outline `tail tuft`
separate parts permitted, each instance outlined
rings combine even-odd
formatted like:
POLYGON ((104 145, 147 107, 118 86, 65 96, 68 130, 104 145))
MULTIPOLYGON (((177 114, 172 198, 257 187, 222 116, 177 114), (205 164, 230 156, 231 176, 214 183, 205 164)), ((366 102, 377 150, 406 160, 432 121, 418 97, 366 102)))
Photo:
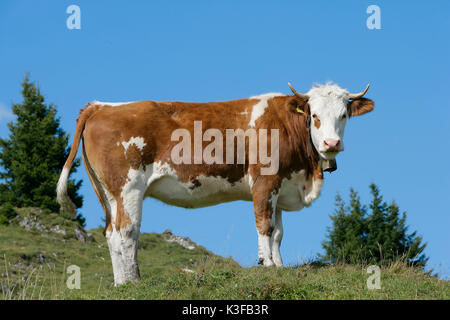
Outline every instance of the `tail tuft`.
POLYGON ((69 173, 70 169, 64 168, 61 174, 57 184, 57 201, 61 207, 61 211, 66 214, 71 215, 69 216, 75 217, 77 213, 76 212, 76 207, 68 195, 67 190, 67 186, 69 173))

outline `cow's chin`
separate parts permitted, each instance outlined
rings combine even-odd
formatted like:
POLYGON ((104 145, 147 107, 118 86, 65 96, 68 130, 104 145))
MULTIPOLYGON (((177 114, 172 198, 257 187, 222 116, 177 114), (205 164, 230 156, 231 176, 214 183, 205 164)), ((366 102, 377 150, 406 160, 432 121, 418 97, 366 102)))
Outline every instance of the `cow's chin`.
POLYGON ((319 152, 320 155, 323 159, 328 160, 334 160, 337 155, 341 151, 331 152, 324 152, 323 151, 319 152))

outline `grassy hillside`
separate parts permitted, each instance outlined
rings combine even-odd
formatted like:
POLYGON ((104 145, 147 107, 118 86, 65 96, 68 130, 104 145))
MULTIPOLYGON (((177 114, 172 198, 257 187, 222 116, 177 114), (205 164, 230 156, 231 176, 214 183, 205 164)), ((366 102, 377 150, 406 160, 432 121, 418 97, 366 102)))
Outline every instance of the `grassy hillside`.
POLYGON ((366 284, 368 275, 362 266, 308 264, 290 268, 265 268, 261 267, 243 268, 230 258, 226 259, 212 253, 200 246, 190 242, 194 249, 188 249, 177 243, 166 241, 175 238, 170 233, 158 234, 142 234, 140 238, 139 257, 142 281, 136 284, 130 284, 114 289, 111 263, 108 248, 101 229, 85 231, 74 222, 68 221, 56 214, 44 214, 38 209, 28 208, 19 210, 19 216, 8 226, 0 226, 0 298, 5 299, 275 299, 450 299, 450 283, 407 267, 400 262, 381 270, 381 290, 368 290, 366 284), (65 286, 68 275, 65 271, 69 265, 78 265, 81 271, 81 290, 70 290, 65 286))

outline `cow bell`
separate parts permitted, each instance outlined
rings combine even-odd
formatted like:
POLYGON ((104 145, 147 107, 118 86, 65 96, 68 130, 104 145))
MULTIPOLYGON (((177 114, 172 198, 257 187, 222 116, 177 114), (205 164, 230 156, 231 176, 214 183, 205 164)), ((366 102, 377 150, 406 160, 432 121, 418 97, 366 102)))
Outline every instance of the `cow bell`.
POLYGON ((322 170, 330 173, 336 170, 337 170, 337 164, 335 159, 331 160, 322 160, 322 170))

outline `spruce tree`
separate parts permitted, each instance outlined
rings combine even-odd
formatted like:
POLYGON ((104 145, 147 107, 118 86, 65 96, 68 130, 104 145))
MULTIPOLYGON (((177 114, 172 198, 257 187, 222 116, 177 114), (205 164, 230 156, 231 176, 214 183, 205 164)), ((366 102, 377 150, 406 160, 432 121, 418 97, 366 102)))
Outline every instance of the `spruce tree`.
POLYGON ((415 232, 408 234, 408 228, 406 224, 406 213, 399 215, 400 209, 394 201, 389 205, 384 201, 376 184, 371 184, 370 189, 372 200, 369 206, 370 212, 365 205, 361 205, 359 196, 352 188, 350 192, 350 205, 346 205, 339 195, 337 196, 335 213, 331 217, 333 222, 332 227, 327 229, 327 239, 322 244, 326 254, 320 256, 326 262, 342 262, 356 264, 388 264, 399 259, 405 259, 411 265, 424 267, 429 258, 422 253, 427 244, 422 244, 422 238, 415 232))
POLYGON ((350 205, 347 206, 338 193, 336 197, 336 205, 335 214, 330 216, 333 222, 333 227, 327 229, 329 238, 321 244, 327 253, 321 257, 325 260, 336 262, 353 263, 357 263, 362 260, 366 259, 365 240, 367 228, 364 222, 364 217, 367 210, 365 206, 361 206, 359 197, 356 191, 350 189, 350 205))
POLYGON ((367 246, 368 253, 375 262, 389 262, 404 257, 413 265, 424 266, 429 259, 422 253, 427 244, 422 244, 422 238, 415 232, 408 234, 408 227, 406 224, 406 211, 400 217, 400 210, 398 206, 394 201, 389 205, 385 202, 380 194, 379 188, 375 184, 371 184, 370 188, 372 199, 370 206, 372 211, 371 215, 366 218, 368 231, 367 246))
MULTIPOLYGON (((12 109, 16 119, 8 124, 10 132, 9 139, 0 139, 0 205, 9 203, 17 207, 39 207, 51 212, 59 212, 59 206, 56 200, 56 185, 66 159, 70 151, 69 137, 60 126, 60 122, 56 115, 56 106, 44 104, 44 97, 34 83, 30 82, 27 75, 22 85, 23 103, 13 104, 12 109)), ((82 196, 78 194, 82 181, 69 180, 67 192, 78 209, 82 206, 82 196)), ((72 167, 71 174, 75 172, 80 163, 78 158, 72 167)), ((83 225, 85 220, 81 215, 77 215, 76 219, 83 225)))

